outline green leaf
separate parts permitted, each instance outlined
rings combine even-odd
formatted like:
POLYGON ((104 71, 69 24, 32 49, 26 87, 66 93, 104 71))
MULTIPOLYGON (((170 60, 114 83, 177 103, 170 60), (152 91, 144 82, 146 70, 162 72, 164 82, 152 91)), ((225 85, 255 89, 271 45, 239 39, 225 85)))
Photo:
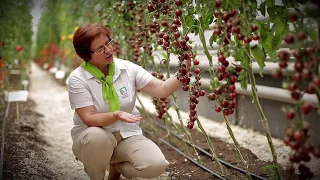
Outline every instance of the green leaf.
MULTIPOLYGON (((261 26, 259 27, 260 35, 261 39, 262 39, 266 38, 268 33, 269 33, 270 29, 269 23, 264 23, 266 24, 261 24, 261 26)), ((257 25, 259 26, 259 24, 257 25)))
POLYGON ((251 46, 251 51, 255 59, 258 63, 260 68, 260 76, 263 77, 262 73, 263 71, 264 66, 265 68, 265 63, 264 63, 266 58, 265 54, 261 47, 262 46, 257 45, 252 47, 251 46))
POLYGON ((299 5, 299 3, 295 1, 289 0, 283 0, 282 2, 284 7, 288 8, 292 8, 300 6, 299 5))
POLYGON ((239 7, 240 5, 240 1, 238 0, 228 0, 227 2, 229 6, 233 7, 236 8, 234 7, 239 7))
POLYGON ((276 8, 272 6, 271 7, 267 7, 267 11, 270 16, 274 16, 276 13, 276 8))
MULTIPOLYGON (((242 48, 238 46, 238 47, 234 49, 235 53, 235 57, 236 61, 241 61, 242 62, 244 58, 244 52, 243 48, 242 48)), ((245 67, 247 67, 246 65, 245 67)))
POLYGON ((193 25, 194 25, 193 17, 192 14, 190 14, 185 17, 185 21, 187 26, 190 27, 193 25))
POLYGON ((243 69, 240 73, 239 77, 237 78, 240 80, 241 86, 242 89, 247 90, 247 85, 248 79, 247 74, 247 70, 249 67, 249 63, 248 59, 245 54, 245 49, 242 48, 238 48, 237 51, 236 59, 239 61, 241 61, 241 66, 242 64, 243 69))
POLYGON ((279 38, 283 36, 276 36, 278 35, 274 36, 272 42, 272 46, 274 51, 278 50, 281 43, 282 42, 282 38, 279 38))
POLYGON ((268 173, 272 172, 275 167, 276 169, 276 165, 272 165, 274 164, 270 165, 267 165, 260 168, 260 171, 264 173, 268 173))
POLYGON ((274 5, 274 0, 267 0, 265 1, 267 6, 267 11, 269 15, 270 16, 274 15, 276 12, 276 7, 274 5))
POLYGON ((287 34, 289 30, 289 26, 285 20, 284 22, 284 19, 280 17, 275 17, 277 18, 273 19, 274 25, 275 37, 274 35, 273 42, 273 48, 274 50, 278 49, 282 41, 283 37, 287 34))
POLYGON ((254 1, 252 0, 250 2, 250 8, 253 12, 256 11, 257 7, 257 1, 255 0, 254 1))
POLYGON ((241 88, 245 90, 247 90, 247 71, 246 70, 242 70, 239 75, 238 78, 240 80, 241 88))
POLYGON ((316 42, 317 40, 317 32, 313 29, 308 29, 308 34, 312 41, 316 42))
POLYGON ((270 7, 274 6, 274 0, 266 0, 265 2, 268 7, 270 7))
MULTIPOLYGON (((193 30, 196 36, 197 35, 199 34, 199 27, 197 25, 201 24, 200 23, 199 20, 193 19, 194 25, 196 25, 194 28, 193 26, 193 30)), ((200 16, 200 18, 201 18, 201 17, 200 16)))
POLYGON ((213 19, 213 14, 212 16, 213 13, 209 11, 207 11, 205 17, 204 21, 205 25, 205 28, 208 29, 209 29, 209 25, 212 23, 213 19))
POLYGON ((275 18, 273 22, 274 22, 275 26, 275 35, 281 36, 282 35, 287 34, 287 33, 289 29, 289 27, 287 23, 284 19, 283 17, 278 17, 276 18, 275 18))
POLYGON ((216 42, 216 38, 217 38, 215 34, 213 33, 209 40, 209 44, 211 48, 212 47, 213 48, 212 44, 214 43, 212 42, 216 42))
POLYGON ((261 37, 261 41, 260 41, 264 49, 270 57, 272 60, 276 60, 276 58, 277 58, 275 49, 273 41, 273 35, 271 33, 267 32, 266 31, 263 37, 261 37))
POLYGON ((260 5, 259 9, 262 15, 265 16, 266 12, 266 6, 265 2, 262 2, 260 5))
POLYGON ((168 59, 168 57, 166 53, 162 52, 161 55, 162 55, 164 59, 168 59))
POLYGON ((298 3, 305 5, 308 1, 309 0, 297 0, 298 3))

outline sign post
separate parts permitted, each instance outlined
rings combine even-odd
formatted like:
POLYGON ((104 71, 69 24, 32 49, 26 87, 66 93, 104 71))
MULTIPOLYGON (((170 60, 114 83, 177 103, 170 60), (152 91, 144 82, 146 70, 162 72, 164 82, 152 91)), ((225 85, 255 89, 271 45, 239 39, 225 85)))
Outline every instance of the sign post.
POLYGON ((21 90, 17 91, 12 91, 8 93, 6 100, 8 102, 7 105, 4 116, 4 119, 2 125, 1 144, 0 169, 0 180, 2 180, 3 176, 3 167, 4 153, 5 135, 5 125, 6 119, 9 114, 9 110, 11 102, 16 102, 16 111, 18 121, 19 119, 19 102, 27 101, 28 91, 26 90, 21 90))
MULTIPOLYGON (((19 120, 20 116, 19 118, 19 102, 23 102, 27 101, 28 91, 26 90, 20 90, 16 91, 12 91, 8 93, 7 101, 8 103, 8 108, 11 102, 16 102, 16 111, 17 119, 19 120)), ((5 117, 7 117, 9 112, 10 111, 6 111, 5 113, 5 117)))

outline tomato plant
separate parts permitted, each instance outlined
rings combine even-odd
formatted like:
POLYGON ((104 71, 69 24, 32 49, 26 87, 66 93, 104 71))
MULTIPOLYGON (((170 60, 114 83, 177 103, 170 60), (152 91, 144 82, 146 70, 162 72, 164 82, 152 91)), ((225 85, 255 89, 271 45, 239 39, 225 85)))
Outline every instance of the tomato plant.
POLYGON ((29 68, 30 62, 30 58, 32 39, 32 27, 31 4, 31 0, 14 1, 4 0, 0 2, 1 11, 0 22, 0 77, 0 95, 1 99, 0 106, 4 105, 3 97, 4 97, 3 91, 13 90, 22 88, 22 84, 15 84, 8 79, 11 75, 11 70, 15 69, 21 71, 20 79, 22 80, 27 79, 27 73, 29 68))

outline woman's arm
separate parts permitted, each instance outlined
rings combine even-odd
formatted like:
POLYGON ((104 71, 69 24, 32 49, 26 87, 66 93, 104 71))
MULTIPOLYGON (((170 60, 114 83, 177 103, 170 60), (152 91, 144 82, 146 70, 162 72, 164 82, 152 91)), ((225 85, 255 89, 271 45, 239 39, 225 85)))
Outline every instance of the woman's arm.
POLYGON ((93 106, 88 106, 84 107, 75 109, 76 112, 82 121, 88 126, 101 126, 101 127, 110 125, 114 123, 119 120, 131 123, 133 123, 137 122, 141 120, 141 116, 135 115, 121 111, 110 112, 106 113, 99 113, 97 112, 95 107, 93 106))
POLYGON ((155 77, 151 79, 147 85, 146 85, 141 89, 139 91, 143 92, 153 97, 164 98, 168 97, 169 96, 175 92, 181 85, 181 83, 177 78, 177 77, 172 76, 174 77, 171 77, 165 81, 160 80, 156 78, 155 77))

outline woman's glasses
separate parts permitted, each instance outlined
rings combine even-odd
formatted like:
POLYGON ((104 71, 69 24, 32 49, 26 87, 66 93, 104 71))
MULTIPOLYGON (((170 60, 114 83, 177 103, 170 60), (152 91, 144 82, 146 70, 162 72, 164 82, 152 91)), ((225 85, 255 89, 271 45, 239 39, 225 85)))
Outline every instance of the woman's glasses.
POLYGON ((105 48, 109 47, 108 48, 112 47, 113 43, 113 39, 110 39, 109 42, 108 41, 105 45, 94 52, 93 51, 90 53, 96 54, 100 54, 105 51, 105 48))

